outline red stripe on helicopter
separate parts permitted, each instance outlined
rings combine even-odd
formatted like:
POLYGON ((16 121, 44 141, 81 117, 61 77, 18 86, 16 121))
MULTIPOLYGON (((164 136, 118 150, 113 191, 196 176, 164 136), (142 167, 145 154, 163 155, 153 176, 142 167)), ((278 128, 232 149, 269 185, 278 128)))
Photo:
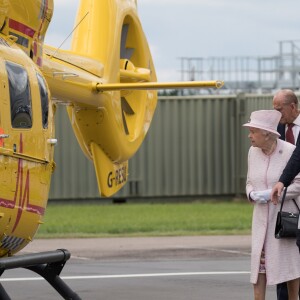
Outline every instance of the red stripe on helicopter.
POLYGON ((45 208, 27 203, 26 211, 31 213, 35 213, 36 214, 41 215, 43 216, 45 212, 45 208))
MULTIPOLYGON (((38 206, 30 204, 27 201, 26 206, 26 211, 32 213, 34 213, 40 215, 44 215, 45 209, 45 208, 38 206)), ((13 209, 16 207, 16 203, 12 200, 9 200, 0 198, 0 207, 3 207, 9 209, 13 209)))
POLYGON ((6 208, 13 209, 15 207, 15 203, 13 201, 4 199, 0 199, 0 206, 6 208))
POLYGON ((31 28, 24 24, 12 19, 9 19, 9 26, 10 28, 20 32, 27 36, 31 38, 33 38, 34 34, 35 34, 35 30, 31 28))

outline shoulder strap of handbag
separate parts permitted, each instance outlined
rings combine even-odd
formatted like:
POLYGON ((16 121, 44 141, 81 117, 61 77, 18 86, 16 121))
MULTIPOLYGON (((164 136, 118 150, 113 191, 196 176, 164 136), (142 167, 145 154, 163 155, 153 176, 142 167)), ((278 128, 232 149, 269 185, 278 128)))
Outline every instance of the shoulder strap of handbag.
POLYGON ((299 212, 300 214, 300 209, 297 203, 296 203, 295 199, 292 199, 299 212))
MULTIPOLYGON (((286 195, 287 191, 287 187, 285 187, 283 194, 282 200, 281 202, 280 213, 282 210, 283 205, 286 195)), ((300 214, 300 209, 295 200, 296 199, 292 199, 299 212, 300 214)))

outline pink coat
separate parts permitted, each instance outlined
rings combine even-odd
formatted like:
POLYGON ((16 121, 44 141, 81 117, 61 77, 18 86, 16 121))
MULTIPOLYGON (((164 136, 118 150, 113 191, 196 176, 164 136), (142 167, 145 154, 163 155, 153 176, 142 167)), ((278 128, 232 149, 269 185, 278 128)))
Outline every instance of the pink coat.
MULTIPOLYGON (((267 284, 272 285, 298 278, 300 277, 300 254, 295 239, 275 239, 274 234, 277 213, 280 209, 280 205, 273 205, 271 201, 266 204, 254 204, 252 224, 252 240, 251 263, 251 270, 250 283, 257 283, 261 251, 262 251, 263 245, 265 249, 265 260, 267 284)), ((265 155, 260 148, 252 147, 249 149, 248 160, 248 170, 246 187, 246 191, 248 198, 251 191, 257 191, 271 189, 278 180, 293 151, 295 146, 284 141, 278 139, 275 151, 269 156, 265 155)), ((298 174, 294 181, 288 188, 286 199, 283 206, 283 210, 297 212, 297 208, 291 200, 294 197, 300 208, 300 200, 298 196, 300 193, 300 177, 298 174)))

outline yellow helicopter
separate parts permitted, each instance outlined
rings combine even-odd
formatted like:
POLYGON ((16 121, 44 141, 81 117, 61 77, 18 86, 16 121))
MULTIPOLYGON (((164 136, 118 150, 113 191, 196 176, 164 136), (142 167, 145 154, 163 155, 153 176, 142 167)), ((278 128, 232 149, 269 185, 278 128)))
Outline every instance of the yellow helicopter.
POLYGON ((138 17, 136 0, 80 0, 70 51, 57 49, 44 45, 44 38, 53 13, 54 5, 53 0, 0 0, 0 183, 0 257, 11 256, 19 251, 31 242, 42 220, 47 205, 51 176, 55 168, 53 157, 56 142, 54 120, 56 106, 60 104, 66 105, 70 121, 82 150, 94 163, 100 194, 104 196, 111 196, 126 184, 128 176, 128 161, 140 147, 150 126, 157 102, 157 89, 178 88, 222 87, 221 81, 158 83, 150 51, 138 17))

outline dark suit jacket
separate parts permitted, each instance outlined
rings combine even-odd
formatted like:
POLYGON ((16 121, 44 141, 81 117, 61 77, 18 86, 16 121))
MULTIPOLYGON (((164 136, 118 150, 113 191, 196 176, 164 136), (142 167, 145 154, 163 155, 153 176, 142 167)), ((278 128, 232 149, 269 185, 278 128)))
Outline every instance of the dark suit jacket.
MULTIPOLYGON (((279 181, 283 183, 285 187, 290 185, 293 180, 295 177, 300 171, 300 133, 299 135, 296 142, 296 147, 281 176, 280 177, 279 181)), ((280 139, 286 140, 285 139, 285 125, 281 124, 279 124, 277 129, 278 131, 281 135, 280 139)))

